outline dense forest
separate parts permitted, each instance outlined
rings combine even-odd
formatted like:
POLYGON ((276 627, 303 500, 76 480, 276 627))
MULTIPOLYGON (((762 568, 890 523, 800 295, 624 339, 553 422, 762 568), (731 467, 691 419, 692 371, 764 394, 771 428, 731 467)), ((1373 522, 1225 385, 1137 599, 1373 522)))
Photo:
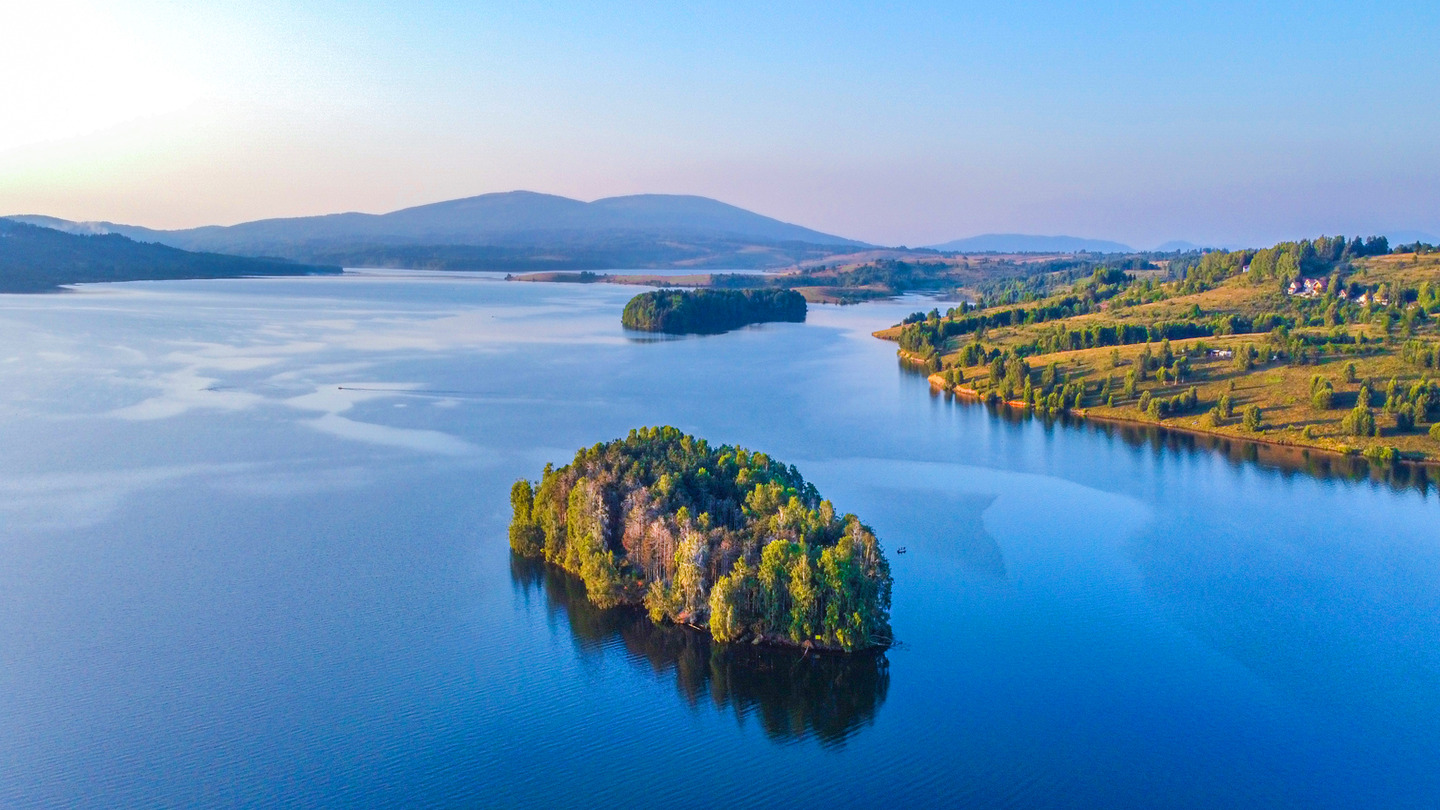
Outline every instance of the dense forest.
POLYGON ((628 329, 676 334, 716 334, 751 324, 767 322, 804 322, 807 306, 803 295, 789 290, 723 290, 711 289, 691 290, 665 289, 637 295, 627 303, 622 314, 622 324, 628 329))
POLYGON ((340 267, 308 265, 277 259, 259 259, 208 253, 195 253, 157 244, 137 242, 117 234, 79 235, 0 218, 0 292, 39 292, 53 290, 62 285, 78 283, 209 278, 229 278, 265 275, 293 275, 342 272, 340 267))
POLYGON ((717 642, 758 641, 850 651, 889 645, 890 569, 875 534, 854 515, 839 516, 794 467, 778 463, 766 455, 727 445, 715 447, 670 426, 633 430, 626 438, 580 450, 571 464, 557 469, 547 465, 538 484, 522 479, 512 487, 511 548, 517 555, 542 558, 580 577, 589 600, 600 607, 642 604, 654 621, 684 623, 707 629, 717 642))

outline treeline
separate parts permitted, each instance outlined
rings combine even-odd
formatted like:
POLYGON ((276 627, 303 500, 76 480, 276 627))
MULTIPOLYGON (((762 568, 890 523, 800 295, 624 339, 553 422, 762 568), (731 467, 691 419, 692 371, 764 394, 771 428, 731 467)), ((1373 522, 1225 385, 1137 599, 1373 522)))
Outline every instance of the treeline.
POLYGON ((789 286, 812 286, 860 287, 873 286, 884 287, 896 293, 909 291, 949 289, 956 285, 951 275, 952 267, 942 262, 911 262, 900 260, 883 259, 842 270, 822 268, 807 270, 794 276, 785 276, 778 280, 789 286))
MULTIPOLYGON (((1038 333, 1033 340, 1013 346, 1013 350, 1021 356, 1040 355, 1063 351, 1183 339, 1266 332, 1283 325, 1294 325, 1291 320, 1277 314, 1268 314, 1253 320, 1237 313, 1204 318, 1150 323, 1093 323, 1080 328, 1069 328, 1062 324, 1056 324, 1038 333)), ((999 313, 984 313, 947 320, 935 318, 910 323, 902 328, 899 338, 901 348, 918 356, 934 356, 941 352, 946 339, 992 327, 1041 323, 1052 318, 1046 316, 1058 309, 1062 314, 1067 307, 1053 305, 1029 310, 1010 310, 999 313)), ((974 365, 978 362, 970 345, 962 348, 961 365, 974 365)), ((1069 316, 1058 314, 1052 317, 1057 320, 1069 316)))
POLYGON ((1272 247, 1260 250, 1212 251, 1192 259, 1185 269, 1180 292, 1186 294, 1210 289, 1228 278, 1245 273, 1253 283, 1259 284, 1271 279, 1286 283, 1297 279, 1324 276, 1356 259, 1390 253, 1388 239, 1382 235, 1348 240, 1342 236, 1330 237, 1322 236, 1317 239, 1278 243, 1272 247))
POLYGON ((626 438, 580 450, 571 464, 557 469, 546 466, 538 485, 522 479, 513 486, 510 543, 515 553, 547 560, 579 576, 595 605, 643 604, 652 618, 706 627, 718 642, 753 639, 850 651, 889 644, 890 570, 877 538, 855 515, 838 516, 796 469, 740 447, 710 445, 670 426, 632 431, 626 438))
POLYGON ((804 322, 807 310, 804 296, 792 290, 760 289, 734 290, 704 289, 692 290, 664 289, 637 295, 628 302, 622 314, 622 324, 629 329, 676 334, 716 334, 751 324, 767 322, 804 322))
POLYGON ((970 314, 941 318, 938 311, 933 311, 921 321, 913 315, 907 318, 898 339, 901 348, 911 353, 923 355, 933 354, 943 347, 944 341, 950 337, 978 332, 987 329, 1038 323, 1064 318, 1093 311, 1093 303, 1079 296, 1069 295, 1036 306, 1025 308, 1018 307, 996 311, 980 311, 970 314))
POLYGON ((1077 258, 1064 258, 1035 263, 1020 264, 1009 262, 999 262, 1000 273, 990 273, 990 277, 976 281, 972 286, 980 293, 980 303, 987 307, 993 307, 1033 302, 1047 297, 1058 289, 1103 277, 1111 279, 1110 283, 1130 281, 1129 271, 1152 270, 1158 268, 1145 254, 1122 257, 1108 257, 1104 260, 1077 258), (1007 277, 1002 271, 1008 271, 1013 276, 1007 277))

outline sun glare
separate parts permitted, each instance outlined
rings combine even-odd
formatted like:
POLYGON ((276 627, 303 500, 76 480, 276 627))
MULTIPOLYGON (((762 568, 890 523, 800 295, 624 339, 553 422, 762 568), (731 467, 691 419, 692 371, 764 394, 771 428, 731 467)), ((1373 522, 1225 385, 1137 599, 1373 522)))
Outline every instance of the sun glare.
POLYGON ((8 11, 6 25, 0 28, 0 75, 11 77, 4 104, 0 106, 0 151, 86 135, 135 120, 168 113, 187 106, 200 98, 202 85, 168 60, 162 43, 141 38, 118 21, 81 3, 47 3, 17 6, 8 11))

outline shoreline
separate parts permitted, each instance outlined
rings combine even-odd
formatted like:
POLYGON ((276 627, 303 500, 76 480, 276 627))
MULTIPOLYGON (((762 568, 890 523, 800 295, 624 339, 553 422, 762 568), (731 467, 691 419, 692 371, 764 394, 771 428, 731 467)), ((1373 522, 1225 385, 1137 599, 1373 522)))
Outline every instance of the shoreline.
MULTIPOLYGON (((655 621, 648 615, 642 601, 638 599, 622 599, 612 607, 603 608, 590 601, 587 594, 585 601, 595 610, 609 610, 630 611, 639 615, 643 620, 657 628, 669 626, 702 635, 709 643, 723 647, 748 648, 759 648, 807 655, 812 654, 846 658, 881 654, 895 645, 893 638, 889 642, 847 651, 841 647, 827 645, 810 640, 798 643, 791 641, 787 638, 756 633, 749 631, 732 641, 717 641, 707 627, 688 621, 655 621)), ((527 556, 511 548, 510 553, 515 558, 551 569, 556 573, 578 583, 584 583, 579 576, 560 565, 545 559, 541 556, 527 556)))
MULTIPOLYGON (((1379 463, 1367 458, 1361 451, 1346 452, 1327 447, 1260 435, 1244 436, 1193 426, 1175 425, 1161 421, 1108 414, 1095 414, 1090 408, 1068 409, 1064 412, 1077 420, 1124 426, 1148 427, 1183 435, 1194 436, 1313 453, 1320 453, 1330 457, 1352 461, 1362 461, 1378 467, 1379 463)), ((989 402, 986 396, 971 387, 959 384, 952 386, 937 372, 926 377, 933 390, 983 405, 989 402)), ((1405 465, 1430 471, 1440 471, 1440 462, 1421 459, 1397 458, 1392 465, 1405 465)), ((1020 400, 997 400, 995 404, 1004 406, 1010 410, 1034 415, 1035 410, 1030 403, 1020 400)), ((914 355, 897 349, 908 362, 916 362, 914 355)))

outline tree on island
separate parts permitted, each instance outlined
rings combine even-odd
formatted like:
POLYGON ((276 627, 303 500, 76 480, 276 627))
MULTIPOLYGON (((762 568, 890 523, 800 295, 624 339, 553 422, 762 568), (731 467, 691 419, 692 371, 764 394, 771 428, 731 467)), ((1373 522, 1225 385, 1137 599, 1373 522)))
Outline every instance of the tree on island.
POLYGON ((888 563, 873 532, 853 515, 840 516, 794 468, 779 464, 765 455, 729 445, 716 447, 671 427, 633 430, 626 438, 584 449, 565 468, 546 467, 538 486, 522 480, 512 486, 511 548, 519 555, 542 558, 580 577, 591 602, 603 608, 623 604, 643 605, 654 621, 673 621, 707 629, 718 642, 751 639, 848 651, 888 645, 891 580, 888 563))
POLYGON ((717 334, 751 324, 767 322, 803 322, 808 311, 804 297, 796 291, 773 289, 731 290, 702 289, 694 290, 664 289, 637 295, 628 302, 622 314, 622 325, 628 329, 676 334, 717 334))

